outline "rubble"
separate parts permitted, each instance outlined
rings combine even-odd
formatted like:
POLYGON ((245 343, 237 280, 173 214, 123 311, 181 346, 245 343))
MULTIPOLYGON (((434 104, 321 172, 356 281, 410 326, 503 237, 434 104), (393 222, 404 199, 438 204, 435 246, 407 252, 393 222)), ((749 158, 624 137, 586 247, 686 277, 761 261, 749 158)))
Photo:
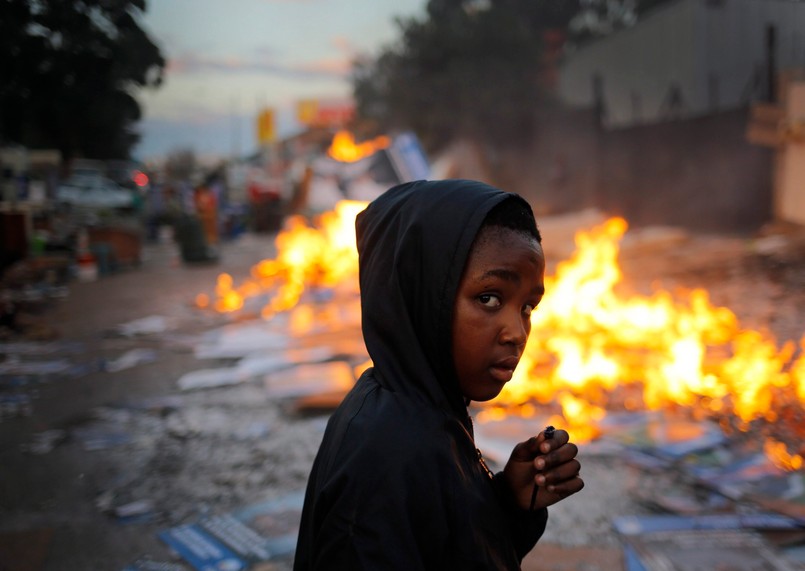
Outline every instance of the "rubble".
POLYGON ((765 569, 781 571, 794 571, 797 567, 783 555, 761 532, 775 532, 781 530, 792 530, 803 537, 803 531, 798 525, 772 516, 709 516, 696 517, 654 516, 644 517, 627 516, 614 518, 613 525, 620 535, 624 546, 624 556, 627 571, 648 571, 654 569, 715 569, 723 567, 736 570, 765 569))
MULTIPOLYGON (((58 490, 46 492, 15 483, 8 490, 27 490, 33 499, 4 495, 4 530, 33 529, 65 522, 77 527, 75 548, 60 543, 46 548, 64 559, 63 569, 107 568, 170 571, 193 568, 193 560, 184 558, 192 541, 185 538, 180 549, 175 529, 207 534, 219 524, 232 524, 233 518, 266 540, 292 542, 293 506, 280 522, 264 517, 267 507, 298 496, 304 488, 330 410, 337 404, 367 358, 353 306, 318 291, 295 316, 283 313, 268 321, 241 314, 215 315, 172 303, 173 310, 155 314, 145 301, 139 311, 147 317, 112 321, 113 313, 95 329, 96 336, 67 336, 59 342, 1 344, 0 419, 28 437, 3 453, 15 470, 39 474, 59 467, 58 490), (60 413, 59 401, 76 389, 80 386, 86 399, 97 393, 96 405, 79 417, 60 413), (90 550, 108 539, 104 564, 98 564, 90 550), (90 366, 79 377, 67 374, 74 365, 90 366)), ((730 479, 731 489, 722 486, 732 465, 727 454, 714 454, 746 440, 707 419, 624 411, 601 422, 597 439, 579 444, 585 488, 578 497, 552 507, 545 536, 523 564, 523 569, 629 569, 624 535, 615 518, 681 517, 757 517, 756 521, 801 522, 787 507, 802 507, 802 470, 784 471, 767 463, 748 464, 764 475, 762 479, 730 479), (770 490, 784 493, 762 499, 770 490)), ((701 285, 744 318, 765 323, 784 339, 801 334, 803 320, 798 262, 772 241, 754 252, 746 241, 720 238, 645 232, 641 245, 624 249, 624 263, 630 286, 638 290, 661 278, 669 283, 701 285)), ((485 421, 473 407, 478 445, 491 462, 501 467, 514 441, 550 425, 556 410, 547 405, 532 417, 485 421)), ((766 531, 752 528, 767 543, 756 544, 794 561, 803 542, 790 534, 784 545, 766 538, 766 531)), ((290 569, 288 552, 275 547, 268 560, 275 570, 290 569)), ((761 440, 746 448, 747 458, 764 459, 761 440)), ((246 568, 258 559, 237 556, 246 568)), ((255 253, 268 249, 266 244, 254 243, 255 253)), ((743 540, 746 529, 729 531, 743 540)), ((245 538, 250 533, 233 524, 245 538)))

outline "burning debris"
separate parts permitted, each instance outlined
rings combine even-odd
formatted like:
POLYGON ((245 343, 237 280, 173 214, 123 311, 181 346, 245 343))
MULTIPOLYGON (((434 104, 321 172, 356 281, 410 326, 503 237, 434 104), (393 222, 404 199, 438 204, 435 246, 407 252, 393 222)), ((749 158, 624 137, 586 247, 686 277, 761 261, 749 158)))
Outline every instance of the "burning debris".
MULTIPOLYGON (((620 242, 629 227, 624 219, 614 218, 576 235, 576 253, 556 266, 555 274, 546 278, 546 294, 534 316, 532 334, 515 376, 496 400, 478 414, 481 422, 512 415, 533 416, 546 409, 553 413, 549 421, 571 429, 576 440, 593 440, 603 432, 602 422, 611 412, 648 410, 716 421, 725 433, 744 432, 760 425, 766 438, 765 452, 780 465, 795 470, 802 467, 803 407, 805 400, 805 356, 790 339, 780 346, 769 332, 744 328, 730 308, 713 306, 706 289, 672 292, 660 289, 648 296, 623 296, 618 287, 622 277, 619 261, 620 242)), ((252 278, 237 286, 227 274, 219 276, 215 301, 201 300, 200 307, 213 306, 218 312, 238 311, 249 297, 268 296, 261 315, 268 320, 324 289, 337 289, 354 300, 357 293, 357 256, 354 239, 354 219, 366 203, 345 201, 310 225, 299 217, 292 218, 276 239, 278 257, 260 262, 252 268, 252 278)), ((805 348, 805 335, 799 345, 805 348)))
POLYGON ((387 136, 380 136, 368 141, 357 143, 353 135, 347 131, 340 131, 335 134, 330 149, 328 149, 328 156, 338 161, 351 163, 372 155, 380 150, 388 148, 391 144, 391 138, 387 136))
MULTIPOLYGON (((736 314, 710 301, 707 293, 658 291, 645 297, 627 295, 630 262, 645 264, 656 238, 635 252, 624 222, 586 219, 576 247, 549 270, 551 293, 534 316, 533 340, 507 400, 474 410, 477 445, 498 468, 521 435, 550 424, 589 435, 582 447, 586 477, 596 488, 584 501, 557 505, 543 540, 524 569, 543 569, 551 555, 564 564, 591 550, 598 569, 621 569, 620 544, 644 547, 645 554, 666 544, 654 541, 663 530, 649 525, 700 526, 725 525, 767 535, 790 533, 792 549, 802 549, 803 531, 768 530, 756 527, 800 525, 805 519, 805 472, 802 466, 801 434, 803 361, 792 342, 788 354, 765 333, 742 327, 736 314), (701 360, 675 374, 687 382, 663 386, 659 376, 668 348, 680 330, 703 344, 701 360), (747 389, 731 377, 750 371, 764 380, 750 399, 739 398, 747 389), (573 361, 558 349, 578 344, 572 355, 602 355, 573 361), (623 528, 620 516, 631 516, 640 527, 623 528), (685 371, 699 372, 707 393, 685 371), (768 409, 753 408, 769 394, 768 409), (719 398, 721 410, 703 406, 719 398), (762 357, 760 367, 744 356, 762 357)), ((139 554, 178 568, 191 568, 182 543, 167 540, 186 528, 203 535, 214 548, 227 544, 208 523, 232 523, 232 516, 267 540, 294 540, 283 531, 298 523, 298 506, 275 514, 266 506, 293 498, 303 489, 327 416, 367 363, 361 335, 356 264, 333 282, 315 281, 330 270, 282 270, 264 290, 253 272, 247 289, 230 277, 222 291, 240 296, 240 309, 215 309, 221 297, 211 294, 206 313, 173 306, 165 317, 153 315, 108 330, 103 339, 105 366, 95 368, 101 383, 130 383, 162 374, 178 393, 150 399, 114 401, 85 418, 47 424, 23 444, 24 456, 31 463, 50 462, 71 453, 106 467, 93 477, 105 528, 136 524, 139 534, 161 538, 160 545, 142 541, 139 554), (267 311, 268 319, 255 319, 291 274, 305 276, 290 309, 267 311), (140 350, 156 348, 158 360, 149 364, 140 350), (130 359, 138 363, 120 373, 111 371, 130 359), (188 352, 202 372, 190 371, 188 352), (244 515, 258 513, 262 526, 244 515), (183 555, 167 555, 167 544, 183 555), (150 367, 137 376, 138 365, 150 367)), ((4 344, 7 383, 21 379, 20 364, 37 361, 46 368, 59 358, 79 364, 89 358, 87 346, 67 343, 4 344)), ((713 284, 711 299, 750 298, 754 313, 771 286, 765 275, 750 283, 715 268, 701 280, 713 284)), ((743 246, 732 240, 715 244, 697 239, 694 255, 675 243, 687 275, 699 276, 698 266, 743 246)), ((41 415, 37 391, 62 379, 65 373, 41 375, 29 369, 23 385, 4 395, 31 397, 26 403, 0 402, 0 408, 13 405, 41 415)), ((795 293, 778 303, 796 322, 800 306, 795 293)), ((331 245, 318 223, 299 220, 306 233, 323 233, 312 243, 331 245)), ((267 566, 290 570, 290 559, 275 549, 267 566)), ((337 223, 351 240, 354 211, 337 223)), ((247 260, 267 244, 238 243, 239 252, 251 246, 247 260)), ((555 239, 544 232, 550 257, 556 258, 555 239)), ((295 257, 279 255, 268 262, 290 264, 295 257)), ((560 224, 569 238, 578 219, 560 224)), ((235 523, 236 539, 252 535, 235 523)), ((323 254, 310 267, 329 262, 330 254, 323 254)), ((664 263, 639 274, 657 275, 664 263)), ((351 245, 342 255, 356 262, 351 245)), ((9 521, 28 522, 12 512, 9 521)))
MULTIPOLYGON (((270 301, 262 310, 263 317, 268 318, 277 313, 293 308, 299 301, 305 291, 323 287, 334 288, 343 284, 350 284, 357 275, 357 252, 355 248, 354 225, 355 216, 365 207, 365 202, 343 201, 338 203, 335 211, 322 214, 313 226, 307 224, 302 216, 291 217, 276 239, 278 257, 261 261, 252 268, 251 279, 236 287, 229 274, 221 274, 216 285, 216 300, 212 303, 216 311, 230 312, 242 309, 245 299, 271 291, 270 301)), ((199 307, 207 307, 211 301, 202 294, 196 301, 199 307)))

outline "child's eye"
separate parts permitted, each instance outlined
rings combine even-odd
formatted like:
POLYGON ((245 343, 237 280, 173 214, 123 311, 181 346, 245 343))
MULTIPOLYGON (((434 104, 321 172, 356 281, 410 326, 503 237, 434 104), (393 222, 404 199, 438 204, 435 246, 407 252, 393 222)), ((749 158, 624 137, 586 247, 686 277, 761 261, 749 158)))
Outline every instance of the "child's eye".
POLYGON ((535 308, 535 306, 528 304, 523 307, 523 313, 525 317, 530 317, 532 313, 535 308))
POLYGON ((478 298, 481 304, 487 307, 499 307, 501 304, 500 298, 498 296, 491 294, 481 294, 478 298))

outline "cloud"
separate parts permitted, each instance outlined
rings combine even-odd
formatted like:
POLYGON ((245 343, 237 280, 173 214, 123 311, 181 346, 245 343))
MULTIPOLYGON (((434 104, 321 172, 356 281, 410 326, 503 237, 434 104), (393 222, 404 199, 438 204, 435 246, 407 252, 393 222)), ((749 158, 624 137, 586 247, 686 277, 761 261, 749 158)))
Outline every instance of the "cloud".
POLYGON ((277 63, 263 51, 255 56, 245 57, 232 56, 228 57, 214 57, 188 53, 170 59, 167 68, 167 75, 191 74, 208 72, 234 74, 251 73, 257 73, 292 79, 344 79, 348 77, 351 67, 351 58, 347 57, 335 58, 289 64, 277 63))
POLYGON ((335 48, 341 52, 350 56, 354 55, 357 51, 354 45, 350 39, 345 36, 334 36, 330 41, 334 48, 335 48))

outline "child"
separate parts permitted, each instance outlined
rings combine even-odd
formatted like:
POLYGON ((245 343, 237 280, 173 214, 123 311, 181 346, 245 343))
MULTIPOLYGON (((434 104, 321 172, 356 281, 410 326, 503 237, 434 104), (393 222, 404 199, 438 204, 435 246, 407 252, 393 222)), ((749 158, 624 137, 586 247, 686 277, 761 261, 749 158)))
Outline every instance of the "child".
POLYGON ((406 183, 392 188, 369 205, 356 221, 364 340, 375 367, 365 372, 330 419, 309 479, 295 560, 294 570, 414 570, 519 569, 521 560, 544 532, 548 506, 582 489, 576 448, 562 429, 549 441, 543 433, 517 444, 503 472, 492 475, 474 444, 472 423, 467 410, 470 401, 490 401, 510 379, 523 351, 530 329, 530 315, 542 298, 545 262, 535 221, 529 205, 520 197, 471 180, 406 183))

